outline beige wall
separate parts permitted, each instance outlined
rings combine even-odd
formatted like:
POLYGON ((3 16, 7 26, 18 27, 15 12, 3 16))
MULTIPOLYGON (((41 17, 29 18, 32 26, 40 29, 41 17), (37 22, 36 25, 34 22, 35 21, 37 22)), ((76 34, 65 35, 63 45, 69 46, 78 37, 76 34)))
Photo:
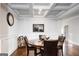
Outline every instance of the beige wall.
POLYGON ((0 10, 1 8, 0 14, 1 12, 0 19, 1 17, 0 22, 0 34, 1 46, 1 53, 7 53, 8 52, 8 48, 6 48, 6 46, 8 47, 8 43, 7 38, 8 34, 7 36, 8 32, 8 28, 7 23, 5 19, 6 19, 7 9, 1 4, 0 10), (5 41, 6 44, 5 45, 3 44, 5 41), (4 46, 5 46, 5 47, 4 47, 4 46))
MULTIPOLYGON (((0 21, 1 19, 1 3, 0 5, 0 21)), ((1 39, 0 41, 0 54, 1 52, 1 39)))
POLYGON ((1 52, 1 39, 0 41, 0 54, 1 52))
POLYGON ((17 47, 17 40, 16 37, 17 39, 17 34, 16 30, 17 26, 16 28, 17 24, 16 22, 17 22, 16 14, 6 5, 8 4, 1 4, 0 10, 1 8, 0 14, 1 12, 0 19, 0 33, 1 47, 1 53, 8 53, 10 55, 17 47), (13 14, 14 18, 14 25, 10 27, 7 22, 7 21, 6 17, 8 12, 11 12, 13 14))

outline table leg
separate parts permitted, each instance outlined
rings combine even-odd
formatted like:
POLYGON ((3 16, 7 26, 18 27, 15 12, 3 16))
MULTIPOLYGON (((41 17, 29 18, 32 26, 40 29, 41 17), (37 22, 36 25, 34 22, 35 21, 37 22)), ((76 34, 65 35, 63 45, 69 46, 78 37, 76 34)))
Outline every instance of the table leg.
POLYGON ((34 50, 34 54, 36 57, 37 53, 37 48, 35 48, 34 50))

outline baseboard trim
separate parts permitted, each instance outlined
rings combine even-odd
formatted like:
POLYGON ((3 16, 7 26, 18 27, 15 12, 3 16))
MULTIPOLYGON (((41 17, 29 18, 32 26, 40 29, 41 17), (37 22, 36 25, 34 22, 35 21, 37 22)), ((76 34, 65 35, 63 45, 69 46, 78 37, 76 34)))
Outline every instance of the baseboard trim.
POLYGON ((18 48, 17 48, 13 51, 15 52, 13 52, 8 56, 13 56, 13 55, 16 51, 18 48))
POLYGON ((79 46, 79 43, 77 43, 71 40, 68 40, 68 42, 74 45, 75 45, 79 46))
POLYGON ((8 53, 0 53, 0 56, 8 56, 8 53))

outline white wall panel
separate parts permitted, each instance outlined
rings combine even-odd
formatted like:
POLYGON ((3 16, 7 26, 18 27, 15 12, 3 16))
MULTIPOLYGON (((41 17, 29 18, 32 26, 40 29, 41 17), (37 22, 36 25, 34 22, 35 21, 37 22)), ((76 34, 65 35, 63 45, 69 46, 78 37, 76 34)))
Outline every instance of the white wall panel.
POLYGON ((20 35, 26 35, 28 38, 33 40, 34 39, 40 38, 39 37, 40 34, 44 34, 50 37, 53 36, 53 38, 57 36, 58 32, 57 31, 57 24, 55 19, 47 18, 32 18, 22 17, 24 18, 20 18, 19 22, 18 29, 20 35), (33 24, 44 24, 44 32, 33 32, 33 24))
POLYGON ((17 47, 17 38, 16 40, 17 36, 17 28, 16 30, 17 26, 17 22, 16 24, 17 20, 16 15, 13 11, 13 10, 9 8, 6 4, 1 4, 0 10, 1 8, 0 14, 1 12, 0 19, 0 33, 1 47, 1 53, 8 53, 10 55, 12 52, 13 54, 13 50, 14 52, 17 47), (7 13, 10 12, 13 14, 14 18, 14 25, 13 26, 9 26, 7 22, 7 13))

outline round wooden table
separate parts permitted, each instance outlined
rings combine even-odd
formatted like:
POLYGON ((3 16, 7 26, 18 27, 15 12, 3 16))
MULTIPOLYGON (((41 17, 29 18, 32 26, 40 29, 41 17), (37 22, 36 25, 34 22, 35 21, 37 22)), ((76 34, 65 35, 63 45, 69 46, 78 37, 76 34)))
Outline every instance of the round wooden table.
POLYGON ((36 41, 32 43, 29 43, 35 47, 34 52, 35 57, 38 53, 37 54, 37 49, 39 49, 39 50, 44 47, 43 41, 36 41))

